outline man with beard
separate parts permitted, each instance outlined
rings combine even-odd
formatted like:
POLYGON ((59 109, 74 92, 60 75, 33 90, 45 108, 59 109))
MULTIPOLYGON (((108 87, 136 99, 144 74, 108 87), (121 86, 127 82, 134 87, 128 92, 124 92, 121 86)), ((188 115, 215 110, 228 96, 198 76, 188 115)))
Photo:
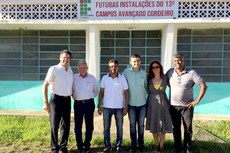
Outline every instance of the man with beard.
POLYGON ((111 149, 110 135, 111 119, 111 118, 114 113, 116 123, 117 131, 116 147, 116 151, 117 153, 121 153, 123 152, 122 148, 123 126, 123 116, 127 114, 128 102, 128 85, 126 80, 124 76, 118 73, 118 61, 113 59, 108 62, 110 74, 104 75, 101 81, 99 97, 98 112, 99 116, 103 113, 104 136, 104 140, 105 148, 103 151, 105 153, 109 153, 111 149), (102 100, 103 98, 103 102, 102 104, 102 100), (103 106, 103 111, 102 109, 103 106))

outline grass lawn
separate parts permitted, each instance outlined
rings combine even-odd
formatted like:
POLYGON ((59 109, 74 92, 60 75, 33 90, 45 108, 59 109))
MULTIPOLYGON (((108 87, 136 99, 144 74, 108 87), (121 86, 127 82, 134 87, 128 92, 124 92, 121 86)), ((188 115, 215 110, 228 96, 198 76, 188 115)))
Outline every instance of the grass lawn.
MULTIPOLYGON (((37 116, 38 117, 30 116, 0 116, 0 141, 1 145, 0 148, 0 152, 5 153, 16 153, 20 152, 27 153, 46 153, 50 152, 50 135, 49 118, 37 116)), ((227 143, 220 143, 208 141, 194 141, 194 153, 230 153, 230 121, 194 121, 194 125, 209 132, 218 137, 227 143)), ((94 135, 92 142, 92 152, 101 152, 103 149, 103 134, 99 135, 94 135)), ((73 130, 71 126, 71 130, 68 147, 71 153, 76 152, 76 147, 75 138, 73 130)), ((154 145, 152 139, 145 139, 145 144, 148 152, 153 152, 154 145)), ((166 140, 165 147, 166 152, 170 152, 172 148, 173 144, 173 140, 166 140)), ((130 142, 129 138, 124 138, 123 144, 124 150, 129 150, 130 142)), ((112 143, 115 144, 115 138, 112 138, 112 143)))

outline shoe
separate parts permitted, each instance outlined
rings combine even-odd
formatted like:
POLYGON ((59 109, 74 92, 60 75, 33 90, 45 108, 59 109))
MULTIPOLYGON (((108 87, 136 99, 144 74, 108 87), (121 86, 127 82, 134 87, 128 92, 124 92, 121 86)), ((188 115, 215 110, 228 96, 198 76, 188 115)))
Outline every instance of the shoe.
POLYGON ((188 149, 183 152, 185 153, 192 153, 192 151, 188 149))
POLYGON ((78 153, 83 153, 82 149, 78 149, 77 152, 78 153))
POLYGON ((85 149, 85 153, 91 153, 91 150, 89 149, 85 149))
POLYGON ((111 148, 107 147, 103 150, 103 153, 110 153, 110 149, 111 148))
POLYGON ((145 152, 145 147, 146 146, 143 145, 139 146, 140 152, 145 152))
POLYGON ((69 153, 68 149, 66 148, 62 148, 64 149, 60 149, 59 152, 60 153, 69 153))
POLYGON ((121 147, 117 147, 116 149, 116 153, 123 153, 123 151, 121 147))
POLYGON ((156 152, 160 152, 160 145, 158 145, 160 144, 156 145, 154 151, 156 152))
POLYGON ((136 153, 136 147, 133 147, 130 149, 130 153, 136 153))
POLYGON ((160 147, 159 149, 159 153, 164 153, 164 147, 160 147))
POLYGON ((179 150, 175 148, 174 147, 171 153, 180 153, 180 150, 179 150))

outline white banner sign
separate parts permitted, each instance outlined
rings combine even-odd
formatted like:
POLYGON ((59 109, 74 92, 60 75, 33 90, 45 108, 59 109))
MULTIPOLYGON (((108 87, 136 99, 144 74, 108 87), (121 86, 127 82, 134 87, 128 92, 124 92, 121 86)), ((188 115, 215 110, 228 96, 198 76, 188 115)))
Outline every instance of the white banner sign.
POLYGON ((112 20, 133 19, 173 19, 177 18, 178 14, 178 0, 78 0, 77 7, 78 5, 78 19, 102 20, 112 20))

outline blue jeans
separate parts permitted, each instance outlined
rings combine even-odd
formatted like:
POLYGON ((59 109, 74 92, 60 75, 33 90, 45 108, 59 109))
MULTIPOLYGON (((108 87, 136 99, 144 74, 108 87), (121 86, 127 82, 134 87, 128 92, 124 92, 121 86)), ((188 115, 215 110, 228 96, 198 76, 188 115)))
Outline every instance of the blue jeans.
POLYGON ((113 113, 115 117, 116 126, 117 130, 116 147, 120 147, 122 145, 123 133, 123 109, 117 109, 107 108, 103 108, 103 117, 104 133, 104 143, 106 148, 111 148, 110 135, 111 120, 113 113))
POLYGON ((140 106, 130 106, 129 104, 128 109, 128 115, 130 123, 130 133, 131 143, 132 147, 136 147, 137 143, 136 124, 138 127, 138 142, 139 146, 143 146, 144 144, 144 123, 146 112, 146 105, 140 106))

